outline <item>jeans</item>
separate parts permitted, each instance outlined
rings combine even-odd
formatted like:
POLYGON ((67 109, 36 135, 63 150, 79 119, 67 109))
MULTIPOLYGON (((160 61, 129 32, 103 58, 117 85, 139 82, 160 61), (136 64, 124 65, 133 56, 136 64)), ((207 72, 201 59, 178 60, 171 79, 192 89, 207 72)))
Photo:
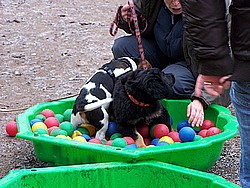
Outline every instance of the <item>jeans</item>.
POLYGON ((230 93, 232 103, 235 109, 236 116, 239 124, 240 140, 241 149, 240 166, 240 180, 243 188, 250 188, 250 82, 233 82, 232 85, 230 93))

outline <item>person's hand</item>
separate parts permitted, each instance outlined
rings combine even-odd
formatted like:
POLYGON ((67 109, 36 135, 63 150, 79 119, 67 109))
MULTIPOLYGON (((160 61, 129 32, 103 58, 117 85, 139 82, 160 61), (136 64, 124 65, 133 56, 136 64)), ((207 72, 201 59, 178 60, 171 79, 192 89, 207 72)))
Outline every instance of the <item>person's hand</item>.
POLYGON ((128 17, 128 16, 130 13, 129 9, 130 11, 130 6, 128 5, 124 5, 121 9, 121 15, 123 19, 123 20, 127 21, 128 17))
POLYGON ((188 122, 189 123, 193 126, 191 127, 197 126, 197 127, 201 126, 204 120, 204 110, 202 105, 200 101, 198 100, 194 100, 188 105, 187 110, 187 117, 189 117, 188 122))
POLYGON ((231 81, 228 81, 228 78, 231 76, 208 76, 200 74, 199 75, 196 81, 195 91, 196 95, 196 96, 200 97, 201 95, 203 85, 208 94, 210 94, 216 96, 221 95, 219 94, 223 93, 224 89, 229 89, 231 84, 231 81))

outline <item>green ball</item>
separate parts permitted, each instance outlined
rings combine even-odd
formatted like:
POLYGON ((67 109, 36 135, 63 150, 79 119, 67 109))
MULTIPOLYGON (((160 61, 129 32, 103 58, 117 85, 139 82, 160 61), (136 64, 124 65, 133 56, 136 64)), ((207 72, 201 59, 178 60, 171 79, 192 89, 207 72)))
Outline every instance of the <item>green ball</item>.
POLYGON ((60 114, 55 114, 55 117, 61 124, 64 120, 64 116, 60 114))
POLYGON ((194 141, 198 141, 204 139, 199 135, 195 135, 193 142, 194 141))
POLYGON ((62 122, 59 126, 59 128, 60 128, 66 131, 67 132, 67 136, 72 136, 72 135, 74 131, 74 127, 70 122, 66 121, 62 122))
POLYGON ((116 138, 112 141, 111 146, 112 146, 124 148, 127 144, 126 140, 123 138, 116 138))
POLYGON ((150 130, 150 134, 151 138, 155 138, 154 133, 154 128, 155 128, 157 124, 153 126, 152 126, 150 130))
POLYGON ((54 136, 54 137, 59 135, 63 135, 67 136, 68 135, 67 131, 60 129, 53 129, 50 134, 50 136, 54 136))
POLYGON ((110 138, 110 140, 115 140, 117 138, 122 138, 122 137, 121 133, 114 133, 110 138))
POLYGON ((90 135, 90 134, 87 128, 83 127, 78 127, 77 130, 83 134, 85 134, 90 135))
POLYGON ((64 119, 64 121, 69 121, 70 123, 72 111, 74 109, 68 109, 63 113, 64 119))
POLYGON ((46 119, 46 117, 41 114, 39 114, 35 116, 35 119, 39 119, 43 121, 43 123, 46 119))
POLYGON ((35 135, 36 133, 41 135, 42 134, 48 134, 48 131, 46 129, 42 128, 37 128, 34 132, 35 135))

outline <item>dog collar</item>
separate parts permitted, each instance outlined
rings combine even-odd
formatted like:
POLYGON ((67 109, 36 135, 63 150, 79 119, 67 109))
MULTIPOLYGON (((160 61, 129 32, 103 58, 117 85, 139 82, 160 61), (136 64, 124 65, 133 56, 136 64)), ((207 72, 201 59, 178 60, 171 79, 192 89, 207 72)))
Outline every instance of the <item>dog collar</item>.
POLYGON ((112 70, 108 67, 103 67, 99 68, 102 69, 107 72, 108 75, 110 75, 110 77, 115 78, 115 76, 112 70))
POLYGON ((150 106, 151 105, 146 103, 140 102, 133 97, 132 95, 127 92, 127 94, 131 101, 135 104, 139 106, 146 107, 150 106))

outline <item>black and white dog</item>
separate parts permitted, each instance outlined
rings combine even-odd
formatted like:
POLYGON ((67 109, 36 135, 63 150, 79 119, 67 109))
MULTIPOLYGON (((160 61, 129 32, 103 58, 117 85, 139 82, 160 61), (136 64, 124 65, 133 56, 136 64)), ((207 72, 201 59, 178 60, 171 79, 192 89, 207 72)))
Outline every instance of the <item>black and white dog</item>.
POLYGON ((137 58, 121 57, 123 58, 114 59, 109 62, 105 64, 100 68, 88 79, 86 83, 81 90, 79 95, 76 99, 73 109, 71 117, 71 122, 75 128, 83 123, 88 123, 96 127, 97 131, 95 137, 101 140, 105 138, 105 135, 108 128, 109 116, 107 110, 109 106, 112 101, 112 96, 114 85, 118 77, 127 73, 135 70, 140 67, 142 67, 141 63, 141 59, 137 58))
POLYGON ((111 107, 114 119, 118 125, 119 131, 123 136, 129 136, 135 139, 137 147, 146 147, 142 138, 140 134, 136 130, 136 126, 147 124, 150 126, 160 123, 166 124, 171 132, 170 116, 169 116, 168 112, 159 100, 166 98, 170 98, 173 92, 172 87, 175 80, 173 74, 165 74, 160 70, 156 68, 152 68, 147 70, 142 70, 138 69, 123 76, 118 79, 115 85, 113 93, 113 101, 111 107))

